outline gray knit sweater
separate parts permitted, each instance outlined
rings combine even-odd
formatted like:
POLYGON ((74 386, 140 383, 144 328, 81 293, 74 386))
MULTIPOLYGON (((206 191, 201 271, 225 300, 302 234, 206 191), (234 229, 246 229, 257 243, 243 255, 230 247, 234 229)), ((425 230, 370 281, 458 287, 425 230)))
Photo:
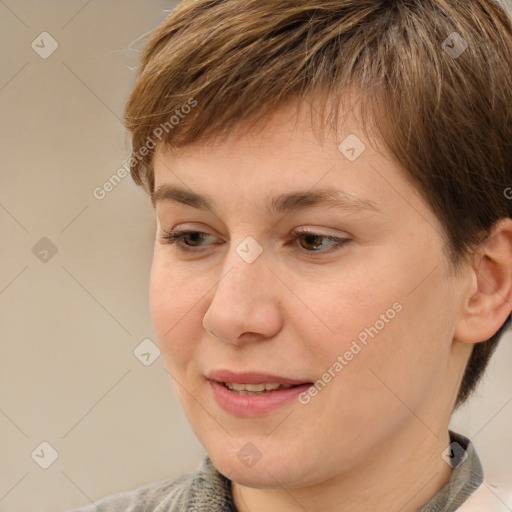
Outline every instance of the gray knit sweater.
MULTIPOLYGON (((232 500, 231 482, 214 467, 207 455, 194 472, 140 487, 132 491, 108 496, 95 503, 79 508, 66 512, 238 512, 232 500)), ((417 512, 455 512, 483 482, 483 470, 473 445, 468 438, 450 431, 451 442, 456 442, 466 450, 467 458, 453 470, 449 482, 428 502, 417 512)))

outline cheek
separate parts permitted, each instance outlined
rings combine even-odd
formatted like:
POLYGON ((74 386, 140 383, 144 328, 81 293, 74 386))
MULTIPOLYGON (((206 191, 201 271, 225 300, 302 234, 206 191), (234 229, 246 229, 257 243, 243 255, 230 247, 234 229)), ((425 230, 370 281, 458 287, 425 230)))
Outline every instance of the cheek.
POLYGON ((396 282, 382 278, 382 273, 367 268, 363 271, 353 271, 349 274, 341 272, 330 276, 324 280, 311 283, 299 293, 303 304, 301 313, 295 315, 295 320, 302 324, 302 333, 325 365, 332 364, 338 355, 342 355, 352 347, 353 353, 347 356, 361 359, 362 352, 352 342, 357 342, 363 349, 370 344, 370 340, 383 336, 390 326, 401 315, 400 294, 399 287, 396 282), (383 314, 384 320, 380 319, 383 314))
POLYGON ((198 338, 197 331, 203 327, 199 316, 200 301, 205 291, 195 290, 186 282, 190 279, 185 277, 185 273, 155 258, 152 267, 150 281, 150 309, 153 326, 165 363, 169 371, 176 371, 192 358, 195 349, 194 340, 198 338))
MULTIPOLYGON (((379 405, 393 399, 392 389, 412 405, 420 400, 422 393, 428 392, 434 380, 441 378, 444 364, 448 361, 451 339, 455 297, 446 284, 446 277, 439 268, 418 287, 421 276, 428 273, 424 269, 432 266, 429 262, 416 261, 416 267, 392 257, 387 266, 368 268, 366 272, 353 272, 334 282, 324 283, 304 296, 304 302, 317 305, 319 315, 329 330, 322 328, 328 336, 309 336, 311 350, 321 362, 324 370, 336 374, 337 400, 348 401, 355 395, 360 404, 376 401, 375 411, 379 409, 379 405), (339 355, 343 360, 340 364, 339 355)), ((303 319, 305 331, 313 335, 313 329, 303 319)))
MULTIPOLYGON (((360 333, 367 334, 365 346, 360 343, 361 350, 343 371, 345 377, 344 382, 340 382, 338 399, 345 400, 358 410, 355 416, 363 417, 366 411, 371 411, 376 417, 393 412, 397 418, 408 414, 408 409, 419 410, 431 394, 442 390, 450 355, 452 318, 454 314, 453 307, 450 303, 449 292, 443 284, 441 276, 431 276, 432 280, 412 292, 386 293, 387 301, 370 309, 374 312, 370 317, 364 316, 366 324, 360 333), (394 302, 399 302, 401 310, 390 314, 388 308, 394 302), (382 312, 389 322, 379 321, 382 312), (351 403, 352 397, 357 397, 357 403, 351 403)), ((409 279, 402 282, 407 285, 409 279)))

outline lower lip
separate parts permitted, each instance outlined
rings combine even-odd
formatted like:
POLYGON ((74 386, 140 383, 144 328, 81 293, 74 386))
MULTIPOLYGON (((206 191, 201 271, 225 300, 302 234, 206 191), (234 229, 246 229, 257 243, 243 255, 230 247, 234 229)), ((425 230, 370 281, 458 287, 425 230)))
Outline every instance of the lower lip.
POLYGON ((280 408, 296 399, 302 392, 307 391, 312 384, 305 384, 287 389, 280 389, 267 392, 263 394, 251 395, 241 395, 228 389, 222 384, 218 382, 210 380, 209 382, 214 394, 215 399, 221 408, 230 413, 237 416, 253 416, 266 414, 280 408))

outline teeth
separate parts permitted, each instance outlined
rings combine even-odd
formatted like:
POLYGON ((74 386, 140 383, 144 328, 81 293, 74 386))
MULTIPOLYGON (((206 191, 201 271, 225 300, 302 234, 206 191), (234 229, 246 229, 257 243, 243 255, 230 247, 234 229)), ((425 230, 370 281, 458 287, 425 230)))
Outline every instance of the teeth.
POLYGON ((268 390, 273 390, 277 389, 281 387, 281 385, 277 384, 265 384, 265 389, 268 390))
POLYGON ((254 384, 224 383, 227 388, 233 391, 237 391, 241 394, 260 393, 280 389, 288 389, 294 386, 288 384, 266 383, 254 384))

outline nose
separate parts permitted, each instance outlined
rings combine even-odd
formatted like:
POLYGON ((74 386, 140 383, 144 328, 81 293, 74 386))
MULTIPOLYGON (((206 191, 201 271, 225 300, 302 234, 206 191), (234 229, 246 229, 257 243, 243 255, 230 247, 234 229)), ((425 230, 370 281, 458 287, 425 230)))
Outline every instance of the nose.
POLYGON ((230 259, 231 265, 219 281, 213 293, 212 299, 203 319, 203 327, 218 340, 226 343, 241 344, 264 340, 275 336, 282 328, 282 317, 281 294, 284 290, 282 285, 267 265, 262 255, 254 262, 248 263, 241 259, 238 254, 234 254, 234 258, 230 259))

